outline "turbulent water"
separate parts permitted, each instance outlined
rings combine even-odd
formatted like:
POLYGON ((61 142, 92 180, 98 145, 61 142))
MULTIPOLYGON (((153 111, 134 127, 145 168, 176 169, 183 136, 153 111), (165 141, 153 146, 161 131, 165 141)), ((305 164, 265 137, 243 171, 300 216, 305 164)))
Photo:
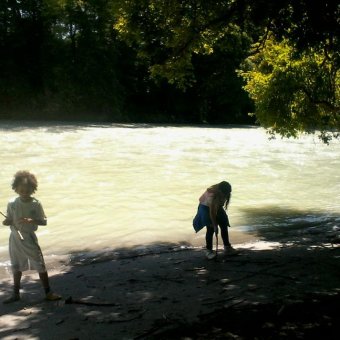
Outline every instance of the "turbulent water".
MULTIPOLYGON (((0 211, 5 212, 8 199, 16 195, 11 188, 12 175, 19 169, 28 169, 37 175, 39 187, 35 195, 42 203, 48 218, 48 226, 39 228, 37 235, 45 256, 50 259, 73 253, 164 243, 187 242, 196 245, 204 245, 204 231, 196 235, 192 228, 192 219, 196 211, 198 198, 205 188, 222 180, 227 180, 232 184, 233 190, 229 213, 231 224, 230 235, 232 244, 263 237, 263 229, 276 228, 282 232, 289 227, 300 227, 324 224, 338 226, 340 218, 340 145, 337 141, 327 146, 312 136, 304 136, 296 140, 279 139, 270 140, 263 129, 251 127, 190 127, 142 125, 105 125, 0 123, 1 166, 0 171, 0 211)), ((8 265, 8 228, 3 226, 0 230, 0 262, 3 269, 8 265)))

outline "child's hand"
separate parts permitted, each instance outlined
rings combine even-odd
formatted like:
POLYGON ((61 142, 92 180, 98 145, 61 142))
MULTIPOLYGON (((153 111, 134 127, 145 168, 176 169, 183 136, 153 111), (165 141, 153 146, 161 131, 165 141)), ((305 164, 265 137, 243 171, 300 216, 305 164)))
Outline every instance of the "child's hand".
POLYGON ((19 221, 19 223, 26 224, 31 224, 35 221, 31 218, 21 218, 19 221))
POLYGON ((9 219, 7 218, 3 221, 3 225, 8 226, 10 226, 12 223, 13 222, 9 219))

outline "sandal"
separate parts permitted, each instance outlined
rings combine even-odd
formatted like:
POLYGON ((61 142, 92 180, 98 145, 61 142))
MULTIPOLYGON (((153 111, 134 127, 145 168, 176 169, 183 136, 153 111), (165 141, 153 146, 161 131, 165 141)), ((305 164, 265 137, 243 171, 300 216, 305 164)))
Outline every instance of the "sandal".
POLYGON ((50 292, 46 294, 45 300, 50 301, 54 301, 61 300, 62 298, 61 296, 55 293, 51 292, 50 292))

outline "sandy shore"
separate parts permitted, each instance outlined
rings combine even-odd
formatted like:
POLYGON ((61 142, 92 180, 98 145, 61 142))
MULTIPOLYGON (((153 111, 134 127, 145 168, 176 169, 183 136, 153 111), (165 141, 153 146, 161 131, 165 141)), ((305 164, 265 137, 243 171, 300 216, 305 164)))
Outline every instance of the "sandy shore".
MULTIPOLYGON (((275 338, 295 338, 297 329, 292 326, 284 328, 285 322, 281 322, 282 329, 280 333, 276 324, 267 318, 274 312, 277 320, 296 303, 338 299, 340 292, 340 250, 337 232, 331 235, 317 236, 312 233, 306 237, 300 237, 271 241, 257 242, 235 245, 240 252, 234 256, 224 257, 220 254, 217 260, 207 261, 201 249, 164 245, 149 252, 132 250, 118 254, 114 252, 103 257, 89 259, 82 264, 76 261, 58 271, 50 272, 51 286, 65 298, 57 302, 45 302, 40 284, 36 274, 25 275, 23 281, 22 300, 10 305, 0 305, 0 339, 195 339, 239 339, 254 338, 248 318, 252 315, 258 318, 257 326, 266 332, 262 338, 272 338, 269 334, 281 334, 275 338), (268 314, 261 320, 259 313, 249 314, 249 307, 268 314), (235 328, 235 319, 236 314, 239 326, 235 328)), ((309 330, 321 325, 333 331, 337 321, 331 311, 324 310, 320 317, 327 325, 309 320, 309 330)), ((6 279, 2 281, 0 298, 2 301, 11 289, 11 281, 6 279)))

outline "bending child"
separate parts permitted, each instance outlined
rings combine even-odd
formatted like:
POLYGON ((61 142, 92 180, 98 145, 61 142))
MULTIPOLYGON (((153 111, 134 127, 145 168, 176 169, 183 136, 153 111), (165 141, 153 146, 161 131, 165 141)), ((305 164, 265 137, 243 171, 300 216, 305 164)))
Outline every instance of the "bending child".
POLYGON ((226 255, 235 253, 235 250, 231 246, 230 242, 229 242, 228 227, 230 227, 229 220, 226 211, 230 200, 232 188, 228 182, 222 181, 221 183, 213 185, 207 189, 199 199, 199 204, 197 213, 193 221, 193 226, 196 232, 205 227, 207 228, 206 233, 206 255, 208 259, 213 259, 216 255, 213 251, 213 237, 214 233, 218 234, 218 225, 221 230, 221 234, 224 246, 224 252, 226 255))
POLYGON ((3 223, 5 225, 10 226, 11 232, 9 240, 9 251, 14 283, 14 289, 13 293, 10 297, 3 301, 3 303, 10 303, 20 300, 20 284, 23 271, 31 269, 37 270, 46 295, 46 300, 53 301, 61 299, 62 297, 52 292, 50 288, 48 275, 42 253, 35 232, 39 225, 46 225, 47 221, 41 204, 38 200, 31 196, 37 189, 38 185, 36 177, 28 171, 18 171, 14 177, 12 188, 19 196, 8 203, 7 210, 7 216, 3 223))

